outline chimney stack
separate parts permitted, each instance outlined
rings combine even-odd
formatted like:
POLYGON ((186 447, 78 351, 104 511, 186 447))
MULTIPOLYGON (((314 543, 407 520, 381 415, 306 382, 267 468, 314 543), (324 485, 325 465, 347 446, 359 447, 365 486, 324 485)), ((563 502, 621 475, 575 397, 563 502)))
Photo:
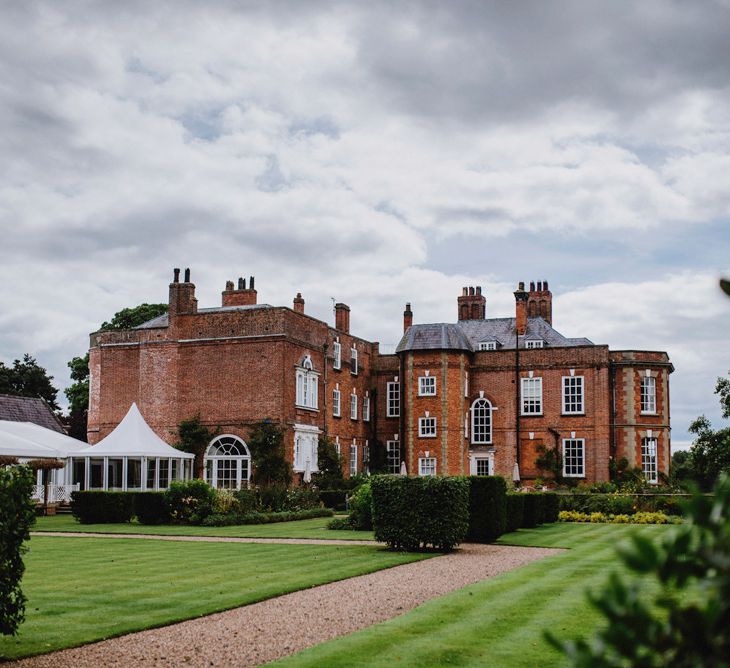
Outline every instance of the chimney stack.
POLYGON ((457 298, 458 320, 480 320, 485 318, 486 314, 486 299, 482 293, 481 286, 471 286, 462 288, 462 295, 457 298))
POLYGON ((545 280, 536 282, 531 281, 527 308, 528 317, 541 317, 552 326, 552 294, 549 289, 548 281, 545 280))
POLYGON ((234 285, 233 281, 227 281, 225 290, 222 294, 222 307, 235 306, 247 306, 257 304, 257 293, 254 289, 254 284, 253 277, 250 278, 249 289, 246 288, 246 280, 240 276, 237 283, 237 289, 234 289, 234 285))
POLYGON ((527 328, 527 306, 529 293, 524 290, 524 282, 520 282, 517 289, 514 293, 516 304, 516 328, 518 336, 524 336, 527 328))
POLYGON ((185 269, 184 277, 184 281, 185 283, 189 283, 191 282, 191 278, 190 269, 188 268, 185 269))
POLYGON ((350 313, 350 307, 343 303, 335 303, 335 328, 339 331, 349 335, 350 313))
POLYGON ((195 297, 195 285, 190 282, 190 268, 185 269, 185 279, 183 283, 179 282, 180 268, 174 268, 173 282, 169 286, 168 314, 172 318, 181 314, 197 313, 197 300, 195 297))
POLYGON ((412 326, 413 320, 413 313, 411 309, 411 304, 407 302, 403 315, 403 329, 404 333, 412 326))
POLYGON ((299 291, 293 301, 293 311, 304 314, 304 308, 305 302, 300 292, 299 291))

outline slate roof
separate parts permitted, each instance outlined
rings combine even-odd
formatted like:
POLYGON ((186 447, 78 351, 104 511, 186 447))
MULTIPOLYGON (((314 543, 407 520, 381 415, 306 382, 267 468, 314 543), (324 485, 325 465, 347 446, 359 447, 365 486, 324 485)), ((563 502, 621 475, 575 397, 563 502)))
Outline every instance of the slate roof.
MULTIPOLYGON (((252 310, 262 308, 273 308, 268 304, 254 304, 256 305, 234 306, 203 308, 197 309, 197 314, 234 311, 252 310)), ((137 326, 133 329, 146 329, 167 327, 169 323, 168 313, 165 313, 137 326)))
POLYGON ((28 422, 65 434, 62 424, 45 401, 40 398, 26 397, 0 394, 0 420, 6 420, 16 422, 28 422))
MULTIPOLYGON (((412 325, 403 336, 395 351, 440 349, 461 350, 472 352, 478 350, 480 341, 496 341, 499 349, 515 349, 515 318, 495 318, 480 320, 463 320, 453 324, 441 323, 412 325)), ((530 317, 528 321, 526 334, 519 337, 519 346, 523 349, 525 339, 542 339, 546 347, 565 347, 581 345, 594 345, 588 338, 567 338, 555 330, 542 317, 530 317)))

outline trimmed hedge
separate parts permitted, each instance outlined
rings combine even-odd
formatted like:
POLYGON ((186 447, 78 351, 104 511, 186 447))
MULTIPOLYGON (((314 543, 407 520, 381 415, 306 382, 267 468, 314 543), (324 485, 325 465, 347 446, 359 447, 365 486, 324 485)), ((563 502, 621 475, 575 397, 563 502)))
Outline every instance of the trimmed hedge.
POLYGON ((524 499, 524 510, 522 528, 533 528, 543 523, 545 515, 544 508, 544 494, 539 492, 523 493, 524 499))
POLYGON ((487 543, 492 542, 505 532, 507 521, 507 488, 505 480, 499 476, 470 476, 466 479, 470 482, 469 507, 469 526, 467 537, 470 542, 487 543))
POLYGON ((606 514, 625 514, 629 515, 639 512, 660 512, 670 515, 682 515, 682 502, 687 499, 688 495, 655 495, 643 494, 639 495, 625 494, 583 493, 560 494, 560 510, 573 511, 589 514, 596 512, 606 514))
POLYGON ((84 491, 72 491, 71 510, 74 517, 82 524, 105 523, 125 523, 131 521, 134 514, 134 492, 84 491))
POLYGON ((134 513, 141 524, 150 525, 158 525, 168 523, 170 519, 169 511, 164 492, 148 491, 150 492, 138 492, 134 493, 134 513))
POLYGON ((225 526, 255 524, 262 524, 293 521, 325 517, 332 517, 334 513, 331 509, 318 508, 295 511, 273 512, 265 513, 255 512, 242 515, 228 514, 213 514, 208 516, 202 523, 203 526, 225 526))
POLYGON ((347 492, 343 490, 319 490, 319 498, 326 508, 331 508, 335 510, 345 510, 347 506, 347 492))
POLYGON ((507 515, 506 522, 506 532, 511 532, 516 531, 523 526, 524 514, 524 500, 525 494, 519 493, 507 493, 506 498, 507 515))
POLYGON ((465 538, 469 524, 469 481, 462 477, 426 477, 374 476, 371 483, 373 506, 373 523, 376 540, 384 542, 392 549, 408 551, 419 551, 431 547, 440 551, 450 550, 465 538))
POLYGON ((552 523, 557 522, 560 510, 560 499, 558 494, 553 492, 543 493, 544 515, 544 523, 552 523))

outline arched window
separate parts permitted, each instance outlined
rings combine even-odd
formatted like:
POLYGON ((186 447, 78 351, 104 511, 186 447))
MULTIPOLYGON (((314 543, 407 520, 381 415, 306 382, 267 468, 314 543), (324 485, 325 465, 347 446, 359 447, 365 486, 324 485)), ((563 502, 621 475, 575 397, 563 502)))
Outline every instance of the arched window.
POLYGON ((296 405, 302 407, 316 409, 318 408, 318 378, 319 374, 314 371, 312 361, 310 355, 305 355, 296 370, 296 405))
POLYGON ((250 478, 251 469, 250 464, 250 453, 244 441, 236 436, 227 434, 216 437, 207 448, 204 460, 205 479, 212 487, 227 489, 237 489, 247 485, 250 478))
POLYGON ((488 399, 481 397, 473 402, 471 409, 472 414, 471 419, 472 425, 471 444, 488 444, 492 443, 492 406, 488 399))

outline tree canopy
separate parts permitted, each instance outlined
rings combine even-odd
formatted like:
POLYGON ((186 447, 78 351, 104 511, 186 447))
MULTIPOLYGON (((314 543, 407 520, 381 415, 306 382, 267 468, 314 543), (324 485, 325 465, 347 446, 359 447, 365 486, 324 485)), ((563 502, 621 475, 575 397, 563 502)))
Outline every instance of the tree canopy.
POLYGON ((135 307, 125 308, 115 313, 111 320, 103 322, 99 331, 110 331, 130 329, 140 325, 167 312, 168 308, 168 304, 150 304, 144 303, 135 307))
POLYGON ((46 369, 40 366, 34 357, 26 353, 22 360, 16 359, 10 367, 0 361, 0 393, 18 396, 43 398, 53 410, 59 410, 56 398, 59 390, 53 386, 53 376, 48 375, 46 369))

